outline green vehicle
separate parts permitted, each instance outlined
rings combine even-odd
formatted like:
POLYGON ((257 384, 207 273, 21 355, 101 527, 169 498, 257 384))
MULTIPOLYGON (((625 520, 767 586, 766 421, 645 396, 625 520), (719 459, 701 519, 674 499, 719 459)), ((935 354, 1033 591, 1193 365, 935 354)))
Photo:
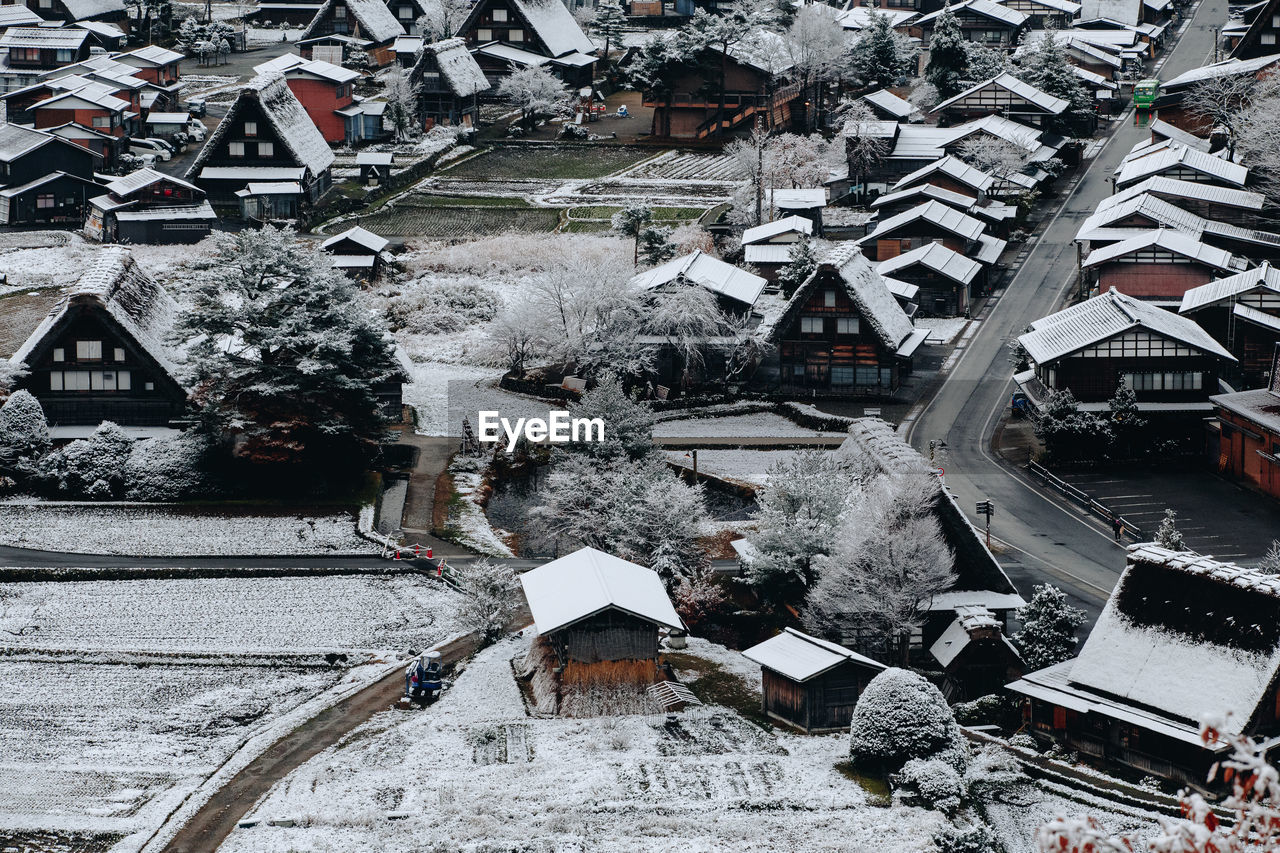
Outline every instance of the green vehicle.
POLYGON ((1136 83, 1133 92, 1133 99, 1135 107, 1142 110, 1151 110, 1159 95, 1160 83, 1158 79, 1145 79, 1136 83))

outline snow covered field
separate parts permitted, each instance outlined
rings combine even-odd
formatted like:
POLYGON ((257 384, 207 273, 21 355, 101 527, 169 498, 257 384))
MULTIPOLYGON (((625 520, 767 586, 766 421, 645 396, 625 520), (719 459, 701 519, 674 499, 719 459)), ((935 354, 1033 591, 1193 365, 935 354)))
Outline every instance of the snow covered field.
POLYGON ((196 578, 0 584, 6 602, 0 616, 0 649, 186 653, 232 655, 421 648, 453 632, 457 594, 438 581, 417 576, 328 575, 307 577, 196 578), (12 633, 28 627, 19 637, 12 633))
POLYGON ((803 737, 765 732, 724 707, 706 707, 683 712, 677 729, 665 727, 663 717, 628 716, 588 719, 534 719, 527 717, 508 661, 524 651, 527 640, 511 639, 478 654, 437 706, 409 716, 399 711, 380 715, 355 732, 345 745, 323 752, 276 787, 254 810, 261 824, 233 830, 221 853, 281 853, 292 850, 340 852, 405 849, 407 839, 427 840, 438 849, 557 851, 777 851, 917 851, 926 849, 938 815, 915 809, 873 806, 862 789, 834 768, 846 755, 846 737, 803 737), (294 827, 268 826, 266 820, 295 819, 294 827))
POLYGON ((843 433, 817 431, 805 428, 780 415, 766 412, 753 414, 713 418, 692 418, 662 421, 655 425, 653 433, 655 438, 703 438, 714 439, 737 438, 777 438, 842 437, 843 433))
MULTIPOLYGON (((707 474, 720 479, 757 486, 768 484, 767 470, 775 463, 793 458, 795 450, 748 450, 744 449, 722 450, 711 449, 698 451, 698 469, 700 474, 707 474)), ((669 461, 687 468, 692 468, 692 461, 684 451, 674 450, 665 452, 669 461)))
POLYGON ((374 544, 356 534, 354 517, 344 512, 325 516, 274 515, 252 515, 222 510, 205 510, 183 506, 120 504, 24 503, 9 501, 0 503, 0 545, 75 553, 173 556, 283 554, 367 554, 377 550, 374 544))

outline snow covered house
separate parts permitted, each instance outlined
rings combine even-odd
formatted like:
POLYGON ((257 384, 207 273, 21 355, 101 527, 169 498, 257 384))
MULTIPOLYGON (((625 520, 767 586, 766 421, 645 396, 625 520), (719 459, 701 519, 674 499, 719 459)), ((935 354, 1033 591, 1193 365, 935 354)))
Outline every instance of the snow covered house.
POLYGON ((1025 698, 1024 717, 1033 736, 1102 762, 1115 764, 1203 789, 1209 768, 1229 747, 1206 748, 1200 737, 1200 723, 1207 717, 1224 719, 1220 729, 1225 735, 1271 736, 1280 730, 1280 579, 1189 552, 1174 552, 1147 543, 1130 549, 1126 567, 1097 622, 1075 659, 1028 674, 1008 687, 1025 698))
POLYGON ((774 219, 782 219, 796 216, 806 218, 812 222, 815 234, 821 237, 823 233, 823 211, 828 205, 827 190, 822 187, 810 187, 806 188, 788 188, 766 189, 763 196, 763 203, 770 217, 774 219))
POLYGON ((776 355, 772 355, 757 369, 755 382, 769 387, 838 396, 890 397, 911 371, 914 356, 927 337, 927 330, 916 330, 883 279, 851 243, 846 242, 823 257, 815 271, 778 310, 767 314, 756 332, 762 340, 776 347, 776 355))
POLYGON ((455 35, 462 38, 493 86, 513 70, 531 67, 547 67, 573 89, 592 85, 596 46, 583 31, 565 4, 557 0, 477 0, 455 35))
POLYGON ((382 270, 382 253, 390 246, 390 241, 359 226, 354 227, 327 239, 321 244, 321 248, 332 256, 333 266, 366 283, 374 281, 382 270))
POLYGON ((1126 156, 1113 181, 1115 190, 1121 190, 1154 176, 1158 176, 1228 188, 1244 189, 1250 180, 1248 167, 1173 140, 1163 143, 1144 147, 1126 156))
POLYGON ((1280 48, 1280 0, 1262 0, 1245 7, 1242 11, 1239 22, 1232 21, 1223 29, 1222 36, 1228 43, 1230 49, 1229 58, 1247 60, 1276 53, 1280 48))
POLYGON ((1082 286, 1103 293, 1117 291, 1133 297, 1176 308, 1187 291, 1223 276, 1231 276, 1246 269, 1249 261, 1226 250, 1202 241, 1203 235, 1162 226, 1148 230, 1139 230, 1132 236, 1091 250, 1081 261, 1082 286))
POLYGON ((61 21, 71 24, 90 21, 103 22, 112 22, 127 26, 126 3, 122 0, 29 0, 28 6, 49 21, 61 21))
POLYGON ((349 53, 338 46, 337 51, 319 41, 329 36, 348 36, 366 42, 365 51, 372 66, 381 67, 397 61, 391 44, 406 31, 384 0, 325 0, 298 40, 301 55, 308 59, 321 59, 339 66, 349 53))
POLYGON ((321 60, 310 60, 294 54, 285 54, 253 68, 256 74, 278 73, 283 76, 289 88, 301 104, 314 125, 319 129, 326 142, 333 143, 349 142, 362 137, 361 133, 351 127, 352 123, 360 120, 360 112, 351 115, 350 108, 355 104, 353 83, 360 78, 359 72, 321 60))
POLYGON ((15 124, 0 124, 0 225, 62 224, 83 221, 86 201, 101 190, 92 178, 99 159, 92 151, 55 135, 15 124))
POLYGON ((181 62, 186 56, 180 52, 154 45, 148 45, 128 52, 118 54, 112 57, 114 61, 135 69, 134 75, 160 89, 176 91, 173 87, 178 83, 181 75, 181 62))
POLYGON ((186 181, 148 168, 144 168, 112 181, 105 186, 106 192, 89 200, 84 232, 86 236, 104 242, 145 244, 162 243, 194 243, 208 236, 217 218, 202 189, 186 181))
POLYGON ((955 607, 955 618, 946 629, 928 648, 929 656, 943 674, 941 691, 950 703, 969 701, 985 696, 999 694, 1004 685, 1022 676, 1025 669, 1020 653, 1005 634, 1005 622, 983 605, 960 605, 955 607))
POLYGON ((84 60, 89 56, 88 32, 80 28, 67 28, 43 26, 31 27, 11 26, 0 35, 0 51, 5 51, 7 69, 43 72, 84 60))
POLYGON ((887 667, 883 664, 837 644, 805 634, 792 628, 785 628, 783 632, 742 652, 743 656, 761 666, 762 709, 766 715, 810 734, 848 730, 856 702, 870 680, 887 667))
POLYGON ((1200 430, 1200 421, 1213 409, 1208 397, 1217 390, 1220 373, 1236 359, 1206 331, 1188 318, 1113 290, 1033 322, 1030 331, 1017 339, 1029 357, 1030 367, 1013 378, 1033 406, 1042 407, 1051 391, 1071 390, 1083 411, 1105 412, 1121 378, 1136 394, 1138 407, 1147 418, 1180 419, 1190 429, 1200 430))
POLYGON ((467 48, 463 39, 452 38, 424 45, 409 75, 410 84, 418 95, 418 110, 426 131, 437 125, 471 127, 475 126, 479 94, 490 89, 490 83, 483 70, 467 48))
POLYGON ((1238 369, 1231 373, 1232 385, 1243 388, 1260 387, 1273 375, 1273 354, 1276 343, 1280 340, 1280 267, 1266 262, 1258 267, 1190 289, 1183 296, 1178 312, 1194 320, 1238 359, 1238 369))
POLYGON ((241 190, 252 190, 251 185, 285 185, 281 202, 292 201, 295 207, 316 202, 330 187, 333 152, 281 75, 256 75, 242 90, 187 172, 186 178, 206 191, 214 206, 239 206, 241 190))
POLYGON ((944 124, 996 114, 1023 124, 1063 133, 1090 133, 1093 129, 1093 121, 1081 126, 1070 115, 1068 102, 1044 92, 1006 72, 990 80, 978 84, 938 104, 930 111, 939 115, 944 124))
MULTIPOLYGON (((993 48, 1011 48, 1017 44, 1021 33, 1027 27, 1029 19, 1025 13, 1002 3, 997 3, 992 0, 962 0, 950 7, 965 39, 993 48)), ((919 18, 915 23, 922 31, 924 44, 926 48, 941 13, 940 9, 919 18)))
POLYGON ((1213 64, 1191 69, 1163 83, 1154 106, 1158 111, 1161 119, 1181 129, 1197 134, 1206 133, 1212 130, 1204 116, 1188 108, 1185 103, 1187 95, 1194 87, 1203 82, 1218 79, 1251 77, 1260 80, 1274 73, 1280 62, 1280 51, 1274 48, 1249 59, 1234 57, 1213 64))
MULTIPOLYGON (((962 315, 969 305, 966 293, 976 294, 995 278, 993 272, 1008 242, 988 232, 989 217, 971 215, 942 200, 922 195, 922 202, 899 213, 874 220, 872 230, 856 242, 870 259, 885 267, 880 273, 931 289, 932 293, 922 296, 921 309, 942 316, 962 315), (956 262, 957 255, 970 263, 956 262)), ((991 209, 999 218, 1004 214, 992 205, 991 209)), ((968 210, 979 214, 976 204, 968 210)))
POLYGON ((705 253, 699 249, 691 253, 671 260, 635 276, 630 283, 632 288, 644 294, 679 287, 699 286, 711 293, 724 313, 738 316, 749 315, 767 284, 765 279, 705 253))
POLYGON ((745 262, 757 268, 767 281, 775 281, 781 269, 791 262, 791 252, 797 243, 808 238, 813 234, 814 226, 811 219, 797 215, 792 215, 743 230, 742 241, 745 262))
POLYGON ((77 282, 68 289, 10 357, 10 363, 26 366, 30 371, 18 384, 38 398, 57 437, 59 427, 97 424, 107 419, 124 426, 165 427, 183 414, 188 391, 175 379, 176 363, 165 341, 178 308, 170 296, 138 267, 132 255, 122 247, 108 247, 97 253, 77 282))
POLYGON ((1260 388, 1218 395, 1210 398, 1215 408, 1216 420, 1210 424, 1209 458, 1219 472, 1275 498, 1280 498, 1280 342, 1274 345, 1267 384, 1260 388))
POLYGON ((880 275, 917 285, 917 305, 931 314, 939 316, 959 316, 968 313, 970 295, 979 292, 986 281, 986 266, 939 243, 930 243, 876 264, 876 270, 880 275))

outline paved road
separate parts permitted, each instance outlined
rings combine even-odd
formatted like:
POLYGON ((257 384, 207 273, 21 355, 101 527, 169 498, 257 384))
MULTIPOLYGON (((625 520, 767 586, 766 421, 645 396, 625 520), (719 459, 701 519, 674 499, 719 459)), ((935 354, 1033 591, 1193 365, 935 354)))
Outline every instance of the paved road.
MULTIPOLYGON (((1111 191, 1109 179, 1126 152, 1150 132, 1132 125, 1132 116, 1125 117, 1060 209, 1045 223, 1039 240, 1002 297, 994 304, 933 401, 907 427, 907 436, 914 446, 926 452, 930 440, 943 439, 948 446, 944 463, 947 483, 967 509, 978 499, 990 499, 997 505, 991 531, 1006 545, 1010 572, 1020 589, 1027 590, 1032 583, 1050 581, 1061 587, 1094 616, 1107 598, 1124 564, 1124 553, 1101 524, 1043 495, 1017 472, 1001 464, 990 449, 991 437, 1012 389, 1011 368, 1006 356, 1006 343, 1024 331, 1030 322, 1055 311, 1076 277, 1076 249, 1073 239, 1080 224, 1111 191)), ((1226 19, 1226 0, 1202 0, 1179 43, 1167 58, 1159 76, 1164 80, 1205 63, 1213 47, 1213 29, 1226 19)))

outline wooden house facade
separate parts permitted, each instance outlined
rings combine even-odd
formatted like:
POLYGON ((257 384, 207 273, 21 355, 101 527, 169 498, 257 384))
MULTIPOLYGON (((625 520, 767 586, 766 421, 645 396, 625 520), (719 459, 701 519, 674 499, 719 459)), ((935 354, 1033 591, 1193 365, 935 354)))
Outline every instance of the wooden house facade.
POLYGON ((0 125, 0 225, 65 224, 83 220, 86 201, 101 190, 93 180, 94 171, 100 161, 93 152, 55 135, 14 124, 0 125))
MULTIPOLYGON (((1029 23, 1028 15, 1007 4, 997 3, 990 0, 963 0, 950 7, 963 36, 967 40, 993 48, 1010 49, 1017 45, 1020 36, 1029 23)), ((926 48, 941 12, 937 11, 923 16, 916 23, 921 30, 926 48)))
POLYGON ((767 361, 756 373, 761 380, 786 390, 803 389, 808 392, 839 396, 890 397, 904 378, 910 374, 915 354, 927 336, 927 330, 916 330, 883 279, 853 247, 846 245, 829 253, 814 272, 789 299, 782 313, 761 324, 758 332, 766 342, 776 347, 776 360, 767 361))
POLYGON ((467 48, 463 39, 452 38, 424 45, 409 75, 410 84, 418 94, 418 112, 426 131, 437 125, 475 127, 479 95, 490 89, 490 83, 483 70, 467 48))
POLYGON ((986 279, 986 268, 981 264, 939 243, 930 243, 877 264, 877 272, 885 277, 907 282, 918 287, 916 301, 924 315, 951 317, 965 315, 969 311, 970 296, 979 294, 986 279))
POLYGON ((287 54, 253 68, 256 74, 280 73, 302 106, 327 143, 341 143, 360 136, 349 132, 350 118, 343 113, 354 104, 354 84, 360 77, 359 72, 322 60, 309 60, 297 55, 287 54))
POLYGON ((203 191, 193 184, 148 168, 144 168, 105 185, 106 193, 90 199, 83 230, 87 237, 104 242, 146 244, 194 243, 209 235, 216 220, 216 216, 203 191))
POLYGON ((1265 261, 1261 266, 1188 290, 1183 297, 1179 313, 1192 319, 1236 357, 1238 365, 1229 375, 1234 387, 1251 388, 1264 386, 1271 376, 1274 348, 1280 337, 1280 268, 1265 261))
POLYGON ((720 94, 708 85, 708 68, 720 69, 722 60, 720 52, 709 47, 685 72, 674 76, 666 90, 661 92, 648 91, 644 92, 644 106, 654 108, 652 134, 659 137, 678 139, 704 139, 747 124, 760 117, 767 127, 783 130, 793 125, 793 104, 801 95, 797 84, 776 80, 774 70, 758 64, 748 57, 731 53, 723 61, 725 69, 724 113, 721 114, 720 94))
POLYGON ((1126 567, 1090 635, 1075 659, 1025 675, 1008 688, 1023 698, 1026 729, 1041 742, 1055 743, 1095 763, 1119 766, 1203 790, 1211 766, 1230 751, 1223 742, 1207 744, 1201 738, 1201 721, 1209 716, 1221 720, 1223 736, 1270 737, 1280 731, 1280 684, 1280 584, 1275 577, 1189 552, 1174 552, 1148 543, 1130 550, 1126 567))
POLYGON ((1220 473, 1273 498, 1280 499, 1280 342, 1274 345, 1269 373, 1263 386, 1255 389, 1219 395, 1212 398, 1216 420, 1211 431, 1209 452, 1210 460, 1220 473))
POLYGON ((337 55, 330 51, 321 51, 322 55, 317 54, 314 40, 329 37, 348 37, 365 42, 365 51, 372 66, 382 67, 393 63, 397 60, 391 43, 405 32, 399 21, 383 0, 326 0, 299 38, 300 52, 307 59, 318 59, 341 64, 340 56, 346 55, 341 46, 337 55))
POLYGON ((164 343, 177 310, 172 298, 137 266, 131 254, 121 247, 102 249, 82 276, 9 359, 13 364, 25 364, 30 372, 18 383, 39 399, 51 426, 95 425, 107 419, 124 426, 165 426, 183 414, 188 393, 175 378, 176 366, 164 343))
POLYGON ((1020 653, 1004 633, 1005 622, 982 605, 962 605, 957 607, 955 619, 929 648, 929 654, 943 672, 941 691, 949 702, 961 702, 1001 693, 1004 685, 1021 677, 1025 669, 1020 653))
POLYGON ((90 46, 87 31, 80 28, 23 27, 13 26, 5 30, 0 36, 0 50, 7 50, 7 67, 14 70, 48 71, 88 59, 90 46))
POLYGON ((477 0, 456 34, 473 54, 493 87, 514 69, 532 67, 546 67, 574 90, 591 85, 594 75, 596 46, 585 34, 565 4, 554 0, 477 0))
POLYGON ((952 124, 993 114, 1033 127, 1060 133, 1092 133, 1094 121, 1089 121, 1087 126, 1080 126, 1070 112, 1068 102, 1040 90, 1006 72, 992 79, 976 85, 940 103, 931 110, 943 124, 952 124))
POLYGON ((1240 23, 1244 28, 1242 32, 1229 34, 1224 30, 1223 34, 1228 40, 1230 52, 1229 58, 1247 60, 1280 53, 1280 0, 1262 0, 1244 8, 1240 23))
POLYGON ((1083 285, 1095 287, 1100 294, 1117 291, 1136 298, 1173 306, 1178 305, 1187 291, 1220 277, 1232 275, 1245 269, 1247 262, 1225 250, 1204 243, 1195 236, 1172 229, 1162 227, 1091 250, 1081 263, 1083 285))
POLYGON ((767 716, 810 734, 843 731, 849 727, 857 700, 868 683, 884 669, 885 665, 834 643, 786 627, 782 633, 742 652, 745 657, 761 666, 762 709, 767 716))

